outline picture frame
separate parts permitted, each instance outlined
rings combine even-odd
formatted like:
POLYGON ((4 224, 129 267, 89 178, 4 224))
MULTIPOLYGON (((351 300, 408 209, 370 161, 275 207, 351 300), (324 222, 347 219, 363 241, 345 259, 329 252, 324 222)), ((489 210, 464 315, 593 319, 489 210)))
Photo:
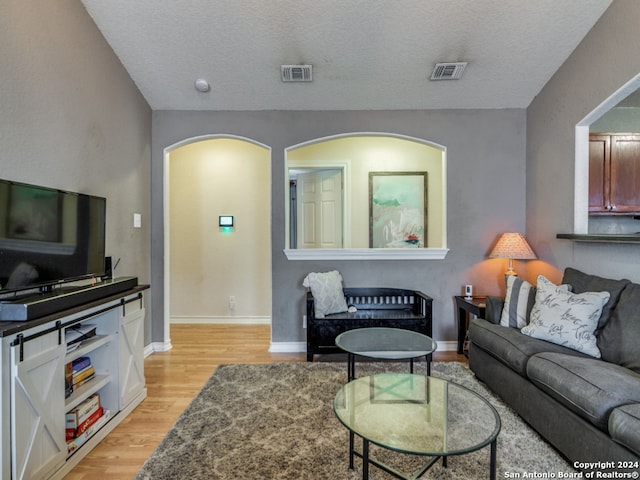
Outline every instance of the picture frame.
POLYGON ((425 248, 428 244, 428 172, 369 172, 369 248, 425 248))

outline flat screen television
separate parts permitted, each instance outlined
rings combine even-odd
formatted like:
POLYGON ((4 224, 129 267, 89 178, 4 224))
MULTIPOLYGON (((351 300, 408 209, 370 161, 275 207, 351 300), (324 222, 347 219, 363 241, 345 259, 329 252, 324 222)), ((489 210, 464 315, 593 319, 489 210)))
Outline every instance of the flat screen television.
POLYGON ((100 197, 0 179, 0 296, 35 288, 44 292, 52 290, 55 285, 94 276, 99 277, 105 274, 105 233, 106 199, 100 197))

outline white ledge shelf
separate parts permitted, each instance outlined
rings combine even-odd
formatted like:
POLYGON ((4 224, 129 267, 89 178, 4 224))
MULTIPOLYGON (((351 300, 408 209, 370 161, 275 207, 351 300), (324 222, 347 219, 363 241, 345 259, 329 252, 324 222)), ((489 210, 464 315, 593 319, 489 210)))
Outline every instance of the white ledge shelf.
POLYGON ((561 239, 565 239, 583 242, 617 243, 640 243, 640 234, 564 234, 558 233, 555 238, 561 239))
POLYGON ((287 249, 283 250, 288 260, 441 260, 445 258, 449 250, 445 248, 426 248, 404 249, 383 249, 287 249))

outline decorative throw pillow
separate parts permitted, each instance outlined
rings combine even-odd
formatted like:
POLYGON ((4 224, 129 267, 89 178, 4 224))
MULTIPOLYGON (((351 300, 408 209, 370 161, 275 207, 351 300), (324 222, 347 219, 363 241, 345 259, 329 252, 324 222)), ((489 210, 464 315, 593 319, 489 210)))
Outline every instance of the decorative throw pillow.
POLYGON ((619 280, 611 279, 585 273, 571 267, 567 267, 564 272, 563 283, 571 284, 571 290, 576 293, 599 291, 608 291, 610 294, 610 299, 604 307, 599 320, 597 332, 601 330, 607 322, 613 309, 615 309, 616 305, 625 286, 631 282, 625 279, 619 280))
POLYGON ((303 285, 311 290, 314 300, 316 318, 324 318, 327 314, 346 312, 348 308, 345 299, 342 287, 342 276, 337 270, 321 273, 310 273, 304 278, 303 285))
POLYGON ((501 316, 500 325, 507 327, 518 328, 520 329, 528 324, 530 313, 535 301, 536 288, 528 282, 521 279, 513 275, 508 275, 506 280, 507 290, 501 316))
POLYGON ((612 311, 611 317, 599 333, 598 337, 598 346, 601 352, 603 360, 626 367, 640 374, 640 317, 638 313, 638 305, 640 305, 640 284, 630 283, 622 290, 617 307, 612 311))
POLYGON ((598 324, 602 309, 610 297, 609 292, 587 292, 576 294, 555 285, 543 276, 539 274, 537 285, 536 299, 531 313, 529 325, 522 328, 521 332, 532 337, 548 341, 579 351, 597 358, 601 356, 594 333, 598 324))

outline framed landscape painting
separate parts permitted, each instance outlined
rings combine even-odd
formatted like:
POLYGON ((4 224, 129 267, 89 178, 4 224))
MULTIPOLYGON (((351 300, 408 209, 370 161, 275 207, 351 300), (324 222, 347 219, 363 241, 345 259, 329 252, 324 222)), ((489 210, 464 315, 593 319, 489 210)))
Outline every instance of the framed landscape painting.
POLYGON ((369 172, 369 248, 426 248, 427 230, 427 172, 369 172))

